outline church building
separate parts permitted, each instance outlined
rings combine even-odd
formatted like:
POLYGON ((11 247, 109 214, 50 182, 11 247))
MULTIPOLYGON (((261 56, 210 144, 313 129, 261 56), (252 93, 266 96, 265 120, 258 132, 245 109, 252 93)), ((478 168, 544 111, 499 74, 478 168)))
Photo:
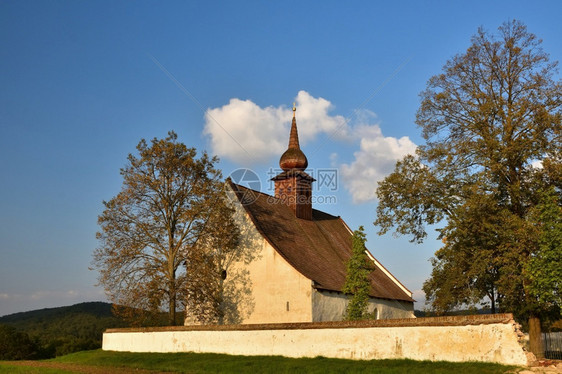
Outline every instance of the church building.
MULTIPOLYGON (((346 265, 352 253, 352 231, 340 217, 312 208, 312 185, 316 180, 305 171, 309 162, 300 148, 294 107, 288 147, 278 162, 283 171, 272 179, 276 188, 274 196, 250 189, 227 179, 227 192, 233 201, 244 238, 243 242, 253 254, 253 261, 236 263, 236 267, 247 275, 249 286, 247 292, 251 301, 240 312, 240 323, 274 323, 336 321, 343 319, 349 297, 341 293, 346 277, 346 265)), ((412 293, 367 251, 375 269, 370 273, 369 311, 378 319, 401 318, 414 318, 412 293)))

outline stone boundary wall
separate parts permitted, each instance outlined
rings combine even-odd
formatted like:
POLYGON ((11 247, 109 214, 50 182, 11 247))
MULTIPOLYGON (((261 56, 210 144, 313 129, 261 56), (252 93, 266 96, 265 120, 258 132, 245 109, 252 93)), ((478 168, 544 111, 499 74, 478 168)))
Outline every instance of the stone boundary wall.
POLYGON ((245 325, 203 326, 178 326, 170 327, 107 329, 103 336, 103 350, 142 352, 198 352, 240 355, 280 355, 290 357, 314 357, 318 356, 353 359, 376 359, 405 358, 417 360, 472 361, 494 362, 511 365, 528 365, 533 359, 523 348, 520 342, 523 336, 510 313, 509 314, 481 315, 364 321, 355 321, 245 325))

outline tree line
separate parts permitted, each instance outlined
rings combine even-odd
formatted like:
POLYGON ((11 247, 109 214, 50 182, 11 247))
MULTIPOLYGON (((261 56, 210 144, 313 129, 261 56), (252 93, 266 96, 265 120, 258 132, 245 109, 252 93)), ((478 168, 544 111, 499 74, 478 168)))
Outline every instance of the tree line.
POLYGON ((127 323, 113 315, 111 304, 99 302, 88 302, 66 307, 52 308, 14 314, 0 317, 0 360, 37 359, 44 359, 84 350, 97 349, 101 347, 102 334, 105 329, 115 327, 127 327, 127 323))

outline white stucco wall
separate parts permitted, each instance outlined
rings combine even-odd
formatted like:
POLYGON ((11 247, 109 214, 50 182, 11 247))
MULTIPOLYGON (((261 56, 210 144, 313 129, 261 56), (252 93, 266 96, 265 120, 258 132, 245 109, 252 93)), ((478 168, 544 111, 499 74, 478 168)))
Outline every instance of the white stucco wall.
MULTIPOLYGON (((338 321, 342 320, 349 302, 349 298, 341 293, 318 290, 312 290, 312 322, 334 321, 338 321)), ((376 308, 378 319, 415 318, 414 314, 413 303, 390 300, 371 298, 368 304, 368 312, 372 313, 376 308)))
POLYGON ((244 317, 241 323, 248 324, 293 322, 312 322, 311 281, 296 270, 284 259, 258 231, 245 209, 234 195, 233 191, 228 188, 227 192, 236 212, 235 217, 240 227, 242 236, 241 243, 247 251, 253 253, 253 259, 250 263, 238 262, 232 265, 233 270, 248 270, 251 287, 251 292, 249 296, 251 308, 242 310, 241 313, 244 317))
POLYGON ((312 322, 311 281, 297 271, 284 259, 274 249, 267 241, 263 240, 260 256, 244 267, 250 272, 252 284, 251 296, 254 301, 253 310, 249 316, 243 320, 243 324, 251 324, 289 322, 312 322))
POLYGON ((363 326, 342 328, 334 327, 328 323, 325 328, 306 328, 306 324, 299 324, 293 328, 250 329, 232 330, 205 330, 139 331, 114 331, 103 333, 103 350, 143 352, 202 352, 238 355, 281 355, 289 357, 311 357, 322 356, 336 358, 359 359, 376 359, 405 358, 417 360, 474 361, 494 362, 515 365, 527 365, 527 355, 519 343, 516 324, 512 320, 507 322, 445 326, 431 326, 432 322, 417 326, 404 320, 406 325, 393 327, 383 326, 363 326))

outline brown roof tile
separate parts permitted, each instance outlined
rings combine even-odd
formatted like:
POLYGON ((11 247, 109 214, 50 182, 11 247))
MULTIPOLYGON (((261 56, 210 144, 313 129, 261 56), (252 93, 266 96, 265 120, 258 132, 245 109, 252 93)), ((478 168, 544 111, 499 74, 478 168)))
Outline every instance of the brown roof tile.
MULTIPOLYGON (((299 272, 313 281, 316 288, 325 290, 341 292, 346 276, 346 263, 351 255, 351 234, 346 224, 341 218, 313 209, 312 220, 307 220, 296 218, 292 210, 275 197, 240 186, 229 180, 230 186, 240 200, 259 231, 280 255, 299 272), (253 202, 246 204, 243 197, 252 195, 253 202)), ((413 301, 409 294, 405 292, 387 275, 381 269, 377 269, 371 273, 371 297, 395 300, 413 301)))

